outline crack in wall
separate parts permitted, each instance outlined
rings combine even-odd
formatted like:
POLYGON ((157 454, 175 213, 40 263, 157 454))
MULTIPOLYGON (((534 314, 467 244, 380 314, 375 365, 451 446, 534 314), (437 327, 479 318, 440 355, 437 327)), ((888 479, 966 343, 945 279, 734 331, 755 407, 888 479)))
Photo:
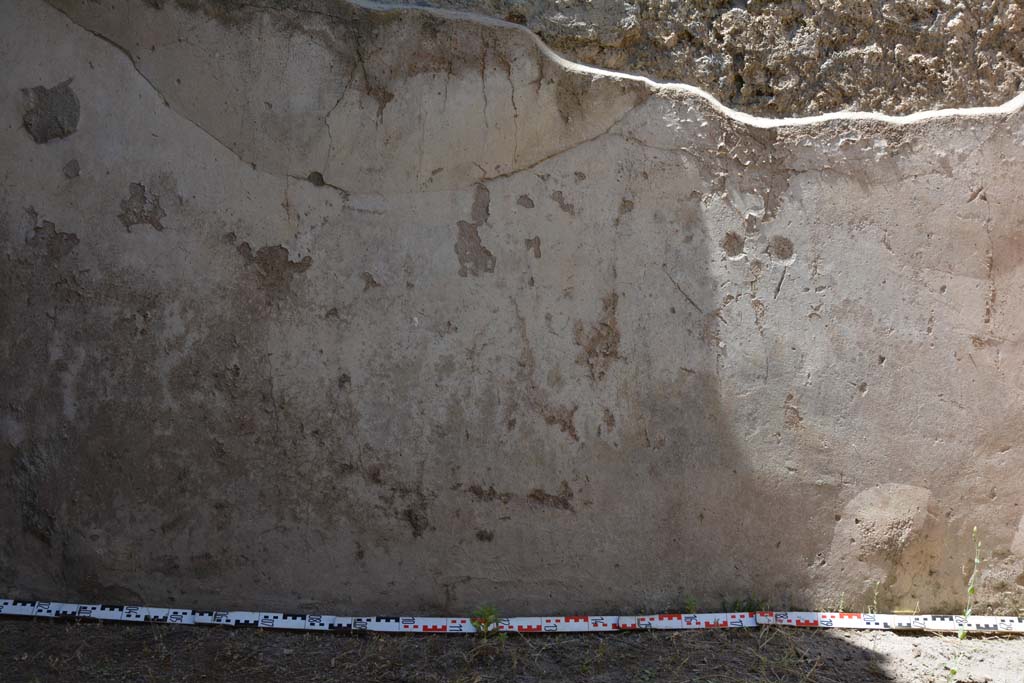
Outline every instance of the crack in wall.
MULTIPOLYGON (((49 0, 42 0, 75 26, 114 48, 126 58, 133 69, 159 98, 164 105, 177 116, 195 127, 237 160, 264 174, 284 180, 292 179, 307 182, 319 187, 325 186, 342 193, 344 199, 348 199, 352 193, 327 180, 327 171, 333 151, 334 139, 330 121, 331 117, 344 100, 357 72, 361 69, 369 88, 370 80, 360 51, 357 46, 358 59, 354 63, 344 90, 323 120, 329 141, 327 155, 319 178, 324 182, 314 182, 311 178, 287 173, 279 173, 258 168, 255 162, 245 158, 230 145, 214 134, 207 128, 175 107, 154 82, 139 66, 130 50, 111 38, 98 31, 83 25, 61 7, 56 6, 49 0)), ((557 150, 530 164, 499 174, 489 175, 481 168, 481 176, 463 187, 452 189, 467 190, 482 182, 511 177, 534 168, 543 163, 599 138, 610 131, 631 112, 648 99, 651 93, 647 92, 641 100, 632 106, 605 129, 594 135, 557 150)), ((238 6, 272 12, 281 12, 285 10, 251 3, 242 3, 238 6)), ((294 12, 324 16, 337 20, 342 19, 338 15, 310 10, 294 8, 294 12)), ((511 65, 508 64, 509 78, 513 93, 514 119, 518 119, 518 111, 514 99, 514 85, 510 76, 511 65)), ((514 161, 518 154, 518 125, 516 121, 515 140, 513 154, 514 161)), ((379 103, 378 120, 382 114, 383 105, 379 103)), ((483 93, 486 97, 486 89, 482 80, 483 93)))

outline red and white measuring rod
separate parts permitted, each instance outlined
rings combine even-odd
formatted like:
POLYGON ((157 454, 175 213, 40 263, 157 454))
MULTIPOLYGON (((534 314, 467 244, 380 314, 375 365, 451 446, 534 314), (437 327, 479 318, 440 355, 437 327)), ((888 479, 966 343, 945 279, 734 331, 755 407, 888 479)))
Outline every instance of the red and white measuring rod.
POLYGON ((0 599, 0 617, 38 618, 206 625, 313 631, 411 633, 476 633, 482 630, 513 633, 587 633, 620 631, 754 628, 764 625, 819 628, 938 631, 953 632, 1024 633, 1024 617, 933 615, 905 615, 833 612, 778 612, 671 613, 635 616, 606 616, 588 615, 497 618, 488 624, 476 617, 373 616, 363 617, 247 611, 211 611, 126 605, 37 602, 0 599))

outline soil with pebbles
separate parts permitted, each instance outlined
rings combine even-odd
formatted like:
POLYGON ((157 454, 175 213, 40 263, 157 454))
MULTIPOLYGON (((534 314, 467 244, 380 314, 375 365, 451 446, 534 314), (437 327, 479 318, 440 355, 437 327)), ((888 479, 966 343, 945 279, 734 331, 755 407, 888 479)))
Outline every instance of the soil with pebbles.
POLYGON ((961 642, 953 635, 900 635, 893 633, 766 628, 753 630, 662 632, 541 636, 533 635, 483 640, 474 636, 347 635, 147 624, 62 623, 45 620, 0 621, 0 680, 10 683, 59 680, 119 682, 212 681, 257 683, 265 681, 484 682, 594 681, 603 683, 634 681, 698 681, 712 683, 815 681, 824 683, 886 681, 923 683, 929 681, 1020 682, 1024 669, 1024 642, 1019 638, 970 638, 961 642), (959 672, 950 679, 948 667, 956 661, 959 672))

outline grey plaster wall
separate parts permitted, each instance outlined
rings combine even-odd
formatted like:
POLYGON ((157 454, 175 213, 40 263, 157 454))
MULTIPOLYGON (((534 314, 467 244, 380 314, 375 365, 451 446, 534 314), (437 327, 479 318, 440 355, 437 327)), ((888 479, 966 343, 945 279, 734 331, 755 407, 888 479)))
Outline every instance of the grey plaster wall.
POLYGON ((747 599, 810 607, 878 605, 923 610, 958 609, 977 525, 986 559, 978 598, 992 610, 1020 607, 1024 581, 1021 259, 1024 254, 1024 120, 1015 107, 894 123, 872 118, 783 123, 734 117, 692 91, 567 65, 521 28, 443 12, 370 10, 332 1, 270 5, 7 0, 0 13, 0 406, 0 590, 26 596, 334 611, 457 611, 490 602, 509 612, 649 609, 747 599))

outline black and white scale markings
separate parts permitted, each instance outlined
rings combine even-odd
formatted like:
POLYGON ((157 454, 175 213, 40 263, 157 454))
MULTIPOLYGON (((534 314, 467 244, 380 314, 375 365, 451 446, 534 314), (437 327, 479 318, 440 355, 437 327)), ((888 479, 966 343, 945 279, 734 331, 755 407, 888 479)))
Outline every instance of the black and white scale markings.
MULTIPOLYGON (((698 614, 673 613, 637 616, 560 616, 501 618, 493 626, 494 631, 516 633, 585 633, 639 630, 663 630, 753 628, 763 625, 820 628, 939 631, 957 632, 962 629, 971 632, 1024 633, 1024 617, 929 615, 906 615, 828 612, 765 612, 704 613, 698 614)), ((0 617, 163 623, 190 625, 213 625, 311 631, 408 633, 477 633, 478 625, 473 617, 347 617, 323 615, 238 611, 207 611, 139 606, 20 601, 0 598, 0 617)))

